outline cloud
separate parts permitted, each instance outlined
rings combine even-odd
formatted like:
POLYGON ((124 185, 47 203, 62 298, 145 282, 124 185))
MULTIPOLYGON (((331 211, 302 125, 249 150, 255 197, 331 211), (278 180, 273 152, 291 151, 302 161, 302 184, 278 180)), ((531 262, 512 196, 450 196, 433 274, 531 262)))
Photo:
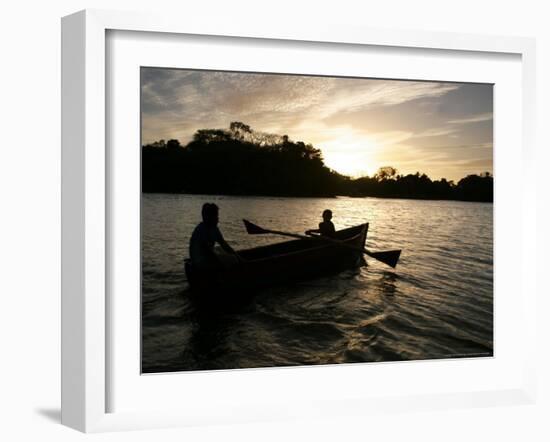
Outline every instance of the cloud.
POLYGON ((454 84, 420 82, 398 81, 366 80, 345 80, 350 83, 340 83, 334 94, 330 97, 330 101, 326 102, 321 109, 323 118, 341 112, 349 112, 376 107, 393 106, 423 98, 428 98, 439 97, 459 87, 454 84))
MULTIPOLYGON (((366 109, 394 106, 417 99, 439 97, 459 87, 455 84, 388 80, 380 80, 243 73, 147 68, 142 69, 142 109, 144 122, 150 118, 163 122, 162 127, 181 127, 183 122, 190 127, 225 127, 230 121, 241 120, 264 132, 268 127, 280 132, 288 132, 303 121, 324 119, 333 116, 366 109)), ((149 141, 160 138, 170 138, 174 132, 167 134, 165 130, 156 134, 152 125, 145 123, 144 140, 149 141)))
POLYGON ((463 150, 467 149, 476 150, 480 151, 493 148, 493 142, 484 142, 482 143, 456 144, 436 145, 422 145, 422 149, 426 151, 439 150, 444 150, 448 151, 455 150, 463 150))
POLYGON ((414 134, 414 138, 434 137, 438 137, 443 136, 454 134, 457 130, 456 128, 433 128, 422 131, 416 134, 414 134))
POLYGON ((481 158, 483 159, 478 159, 466 161, 461 164, 474 171, 474 173, 478 173, 482 171, 492 171, 493 167, 493 162, 492 158, 481 158))
POLYGON ((469 117, 461 118, 448 121, 449 124, 465 124, 481 122, 485 121, 492 120, 493 116, 493 112, 486 112, 488 113, 484 113, 469 117))

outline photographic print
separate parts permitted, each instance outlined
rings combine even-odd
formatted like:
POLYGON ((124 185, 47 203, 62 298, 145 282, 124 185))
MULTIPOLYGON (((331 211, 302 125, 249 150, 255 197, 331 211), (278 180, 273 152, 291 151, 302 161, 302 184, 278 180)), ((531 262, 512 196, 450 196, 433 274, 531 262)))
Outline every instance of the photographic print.
POLYGON ((493 356, 493 84, 319 76, 141 67, 141 364, 143 373, 399 361, 493 356))

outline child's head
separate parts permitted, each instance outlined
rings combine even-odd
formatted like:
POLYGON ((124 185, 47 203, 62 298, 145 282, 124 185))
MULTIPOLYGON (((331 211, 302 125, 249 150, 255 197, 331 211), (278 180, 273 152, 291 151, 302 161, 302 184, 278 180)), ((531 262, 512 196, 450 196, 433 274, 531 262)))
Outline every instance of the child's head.
POLYGON ((325 211, 324 209, 322 216, 324 221, 330 221, 332 218, 332 211, 330 209, 326 209, 325 211))

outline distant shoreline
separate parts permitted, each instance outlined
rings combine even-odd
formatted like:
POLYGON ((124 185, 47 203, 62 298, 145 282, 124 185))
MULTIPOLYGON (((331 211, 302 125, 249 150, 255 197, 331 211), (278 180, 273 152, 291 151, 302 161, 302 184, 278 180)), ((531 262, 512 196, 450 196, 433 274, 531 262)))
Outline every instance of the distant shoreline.
POLYGON ((141 191, 142 195, 178 195, 201 196, 215 197, 216 196, 224 197, 261 198, 277 198, 300 199, 331 199, 342 198, 363 199, 367 198, 378 199, 406 200, 419 201, 450 201, 470 203, 482 203, 493 204, 493 201, 486 201, 466 200, 446 198, 416 197, 390 196, 375 196, 363 195, 359 196, 351 195, 329 195, 325 196, 315 195, 310 196, 288 195, 247 194, 234 194, 212 193, 199 192, 195 193, 185 192, 172 192, 160 191, 156 192, 152 191, 141 191))

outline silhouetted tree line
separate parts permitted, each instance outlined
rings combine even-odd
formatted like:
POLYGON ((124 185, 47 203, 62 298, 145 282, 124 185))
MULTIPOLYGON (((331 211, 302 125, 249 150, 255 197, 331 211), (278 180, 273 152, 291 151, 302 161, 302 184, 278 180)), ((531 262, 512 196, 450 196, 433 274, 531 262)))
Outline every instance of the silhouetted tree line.
POLYGON ((493 201, 493 177, 488 173, 467 176, 456 183, 444 179, 433 181, 424 174, 399 175, 395 168, 383 167, 372 177, 367 176, 355 179, 340 174, 330 169, 324 164, 321 151, 301 141, 291 141, 289 137, 255 131, 241 122, 232 122, 229 129, 208 129, 198 130, 186 146, 182 146, 178 140, 160 141, 142 146, 142 192, 208 194, 324 197, 338 195, 396 198, 451 199, 470 201, 493 201))
POLYGON ((493 202, 493 177, 488 171, 478 175, 469 175, 463 178, 456 184, 451 180, 442 179, 433 181, 425 174, 418 173, 405 175, 399 175, 396 169, 392 167, 383 167, 372 177, 363 177, 349 181, 348 194, 352 196, 369 196, 391 198, 434 199, 448 199, 470 201, 493 202))

